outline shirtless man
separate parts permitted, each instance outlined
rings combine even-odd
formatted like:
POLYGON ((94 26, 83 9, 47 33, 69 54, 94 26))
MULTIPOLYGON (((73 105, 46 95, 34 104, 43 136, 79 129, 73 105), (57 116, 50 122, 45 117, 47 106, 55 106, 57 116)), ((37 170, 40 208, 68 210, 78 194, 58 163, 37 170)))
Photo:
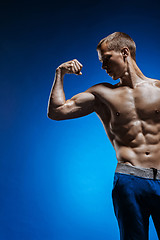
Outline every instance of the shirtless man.
POLYGON ((146 77, 137 66, 135 57, 136 51, 136 46, 131 37, 124 33, 120 32, 115 32, 99 42, 97 48, 99 59, 102 63, 102 68, 115 80, 120 79, 119 83, 114 85, 107 83, 96 84, 85 91, 74 96, 70 100, 65 100, 65 96, 63 88, 63 78, 66 73, 81 74, 82 65, 79 61, 75 59, 62 64, 56 69, 55 79, 51 91, 48 108, 48 118, 55 120, 62 120, 76 118, 84 116, 94 112, 98 115, 113 146, 116 152, 116 156, 118 161, 115 173, 112 194, 114 209, 119 226, 121 240, 148 240, 148 234, 149 216, 152 216, 159 239, 160 239, 160 81, 146 77))

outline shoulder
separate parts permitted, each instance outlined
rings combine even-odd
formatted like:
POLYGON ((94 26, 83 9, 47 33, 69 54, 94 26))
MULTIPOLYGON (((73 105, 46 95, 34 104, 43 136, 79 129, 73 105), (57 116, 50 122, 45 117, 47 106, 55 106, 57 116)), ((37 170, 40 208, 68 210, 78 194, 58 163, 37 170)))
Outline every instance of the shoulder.
POLYGON ((100 83, 96 84, 87 89, 86 92, 89 92, 94 94, 94 93, 108 89, 114 89, 114 85, 113 85, 109 83, 100 83))
POLYGON ((151 78, 146 78, 147 82, 148 83, 152 85, 152 86, 156 86, 156 87, 160 88, 160 80, 155 79, 151 78))

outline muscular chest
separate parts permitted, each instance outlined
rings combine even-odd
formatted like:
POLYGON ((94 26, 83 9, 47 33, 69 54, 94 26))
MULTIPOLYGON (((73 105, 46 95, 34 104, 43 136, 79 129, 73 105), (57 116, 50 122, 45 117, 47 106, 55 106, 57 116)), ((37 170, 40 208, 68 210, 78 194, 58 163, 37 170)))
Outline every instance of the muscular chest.
POLYGON ((145 87, 142 86, 135 89, 124 88, 120 89, 115 89, 112 94, 106 97, 106 101, 109 107, 111 114, 111 121, 114 122, 118 122, 118 124, 122 123, 122 124, 135 119, 144 120, 149 120, 155 122, 159 122, 160 120, 160 90, 158 87, 154 87, 150 85, 145 87))

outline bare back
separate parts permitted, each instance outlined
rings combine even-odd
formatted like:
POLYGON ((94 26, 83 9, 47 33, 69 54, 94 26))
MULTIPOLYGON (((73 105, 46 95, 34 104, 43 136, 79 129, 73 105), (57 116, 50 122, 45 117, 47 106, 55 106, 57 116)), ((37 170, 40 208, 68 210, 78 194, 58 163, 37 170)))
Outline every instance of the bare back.
POLYGON ((153 167, 160 169, 160 82, 157 80, 148 78, 148 80, 138 85, 133 89, 127 86, 122 86, 118 87, 117 85, 113 86, 108 84, 103 83, 93 88, 93 93, 97 98, 96 106, 95 111, 99 117, 103 124, 106 132, 116 152, 116 155, 118 162, 122 162, 136 166, 148 168, 153 167))

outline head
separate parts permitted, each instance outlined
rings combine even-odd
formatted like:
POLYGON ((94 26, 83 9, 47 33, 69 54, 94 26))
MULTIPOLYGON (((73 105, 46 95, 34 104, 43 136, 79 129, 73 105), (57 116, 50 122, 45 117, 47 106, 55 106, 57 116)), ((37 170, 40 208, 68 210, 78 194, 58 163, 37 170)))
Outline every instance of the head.
POLYGON ((134 61, 136 62, 136 45, 132 38, 128 35, 124 33, 120 32, 115 32, 101 40, 98 45, 97 48, 99 59, 102 63, 102 68, 106 70, 109 75, 115 80, 123 76, 127 70, 127 66, 129 58, 134 61))

